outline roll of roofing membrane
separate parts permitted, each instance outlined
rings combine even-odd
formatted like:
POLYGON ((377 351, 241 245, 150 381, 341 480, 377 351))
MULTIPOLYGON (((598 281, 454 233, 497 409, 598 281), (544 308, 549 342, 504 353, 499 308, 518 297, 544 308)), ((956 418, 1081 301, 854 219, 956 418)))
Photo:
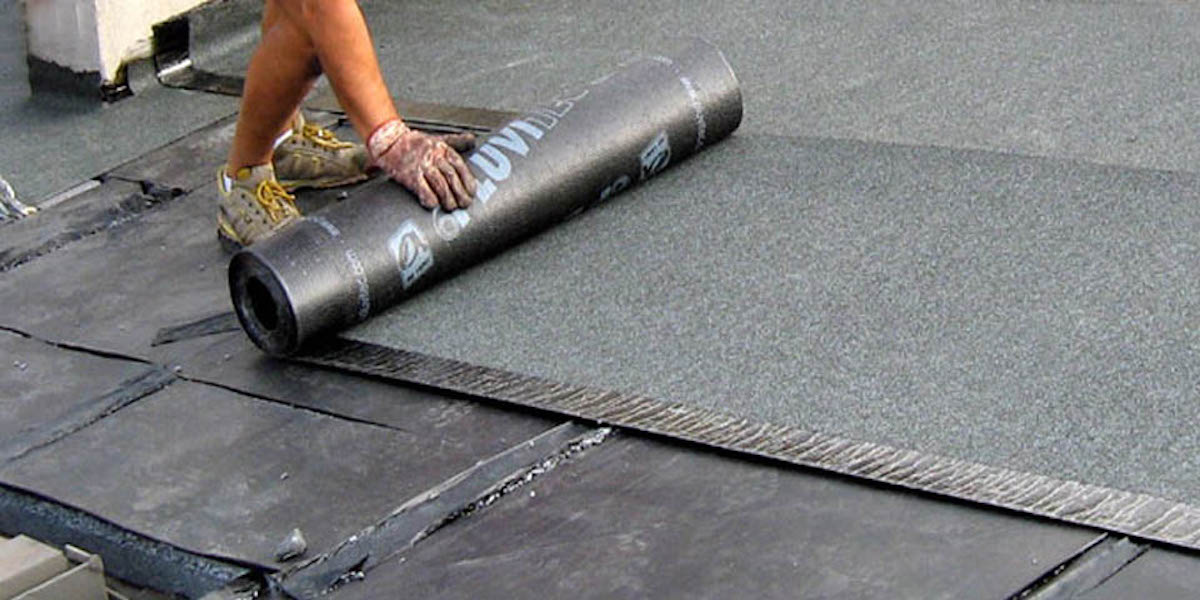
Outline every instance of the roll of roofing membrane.
POLYGON ((268 239, 235 254, 228 269, 232 301, 244 330, 260 348, 274 355, 292 355, 311 337, 355 324, 441 280, 650 177, 736 130, 742 118, 742 100, 737 78, 720 50, 698 39, 677 53, 642 57, 543 106, 533 109, 482 139, 467 161, 479 184, 472 207, 451 212, 425 210, 398 184, 381 180, 347 200, 305 217, 268 239))

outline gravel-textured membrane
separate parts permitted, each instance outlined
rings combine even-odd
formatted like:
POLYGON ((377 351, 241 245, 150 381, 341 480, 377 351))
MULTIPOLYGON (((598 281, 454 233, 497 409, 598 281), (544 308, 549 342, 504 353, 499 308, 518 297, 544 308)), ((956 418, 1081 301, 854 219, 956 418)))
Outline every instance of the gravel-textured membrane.
POLYGON ((1190 502, 1200 501, 1195 360, 1199 260, 1194 233, 1200 226, 1195 176, 979 152, 766 136, 736 136, 632 192, 493 259, 349 332, 350 337, 579 384, 641 392, 757 419, 1190 502))
POLYGON ((631 52, 659 47, 671 36, 700 34, 723 48, 742 81, 747 114, 738 136, 632 194, 509 252, 350 334, 361 339, 568 381, 628 390, 720 408, 730 413, 1192 502, 1200 501, 1197 470, 1195 334, 1196 178, 1186 174, 1200 164, 1199 78, 1187 59, 1200 49, 1200 8, 1180 3, 1093 3, 727 2, 530 4, 499 1, 367 5, 385 71, 394 89, 413 99, 518 108, 546 99, 564 86, 594 77, 631 52), (415 46, 404 41, 452 25, 463 33, 415 46))
MULTIPOLYGON (((1200 77, 1190 58, 1200 53, 1200 7, 1186 3, 1144 2, 918 2, 851 0, 845 2, 757 0, 742 2, 703 0, 659 2, 537 2, 452 0, 434 3, 370 2, 363 5, 390 89, 408 100, 519 110, 554 96, 562 88, 601 75, 622 59, 643 51, 659 51, 675 37, 699 35, 724 49, 743 82, 747 113, 745 132, 817 136, 992 150, 1171 170, 1195 170, 1200 158, 1195 124, 1200 121, 1200 77)), ((260 0, 233 0, 209 7, 193 21, 194 55, 199 68, 241 76, 253 45, 260 0)))
POLYGON ((842 2, 758 0, 743 2, 696 0, 645 3, 472 1, 458 0, 437 3, 379 2, 364 4, 390 86, 409 99, 519 110, 553 96, 561 87, 592 78, 634 51, 659 51, 672 36, 702 35, 724 50, 743 81, 746 103, 745 132, 802 135, 993 150, 1171 170, 1195 170, 1200 161, 1196 124, 1200 122, 1200 76, 1192 58, 1200 53, 1200 5, 1162 2, 919 2, 852 0, 842 2), (430 31, 458 33, 430 36, 430 31))

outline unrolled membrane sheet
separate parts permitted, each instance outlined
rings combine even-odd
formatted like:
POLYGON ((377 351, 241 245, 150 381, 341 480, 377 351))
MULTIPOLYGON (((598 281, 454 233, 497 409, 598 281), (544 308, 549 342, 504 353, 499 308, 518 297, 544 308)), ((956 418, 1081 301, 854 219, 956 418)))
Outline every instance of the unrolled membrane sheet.
MULTIPOLYGON (((875 465, 866 476, 887 479, 898 473, 926 489, 1128 531, 1169 523, 1186 531, 1170 541, 1193 544, 1200 501, 1197 301, 1200 296, 1200 183, 1194 176, 980 152, 768 136, 740 136, 628 195, 538 237, 343 334, 347 338, 576 385, 633 393, 765 424, 834 437, 811 439, 865 441, 916 452, 899 465, 875 465), (937 472, 941 464, 922 455, 961 460, 960 468, 937 472), (1043 490, 1044 479, 1011 478, 1013 471, 1054 478, 1043 490), (1117 503, 1092 511, 1107 497, 1117 503), (965 485, 936 481, 964 477, 965 485)), ((751 430, 752 450, 771 447, 768 428, 751 430)))

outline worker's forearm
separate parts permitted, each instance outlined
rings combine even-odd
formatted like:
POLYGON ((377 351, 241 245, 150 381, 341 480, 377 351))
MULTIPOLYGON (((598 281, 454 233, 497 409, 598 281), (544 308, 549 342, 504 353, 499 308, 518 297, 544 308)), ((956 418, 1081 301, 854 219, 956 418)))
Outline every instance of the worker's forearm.
POLYGON ((384 82, 364 15, 355 0, 274 0, 275 6, 285 14, 294 28, 302 31, 308 43, 309 56, 315 54, 321 70, 329 80, 340 103, 355 128, 368 147, 370 162, 414 193, 422 204, 431 209, 439 206, 447 211, 469 207, 476 189, 473 175, 462 158, 445 140, 407 129, 401 121, 384 82))
POLYGON ((328 78, 339 101, 359 135, 365 140, 374 128, 387 121, 399 117, 382 76, 365 19, 355 0, 301 0, 287 5, 292 18, 304 21, 324 74, 328 78))

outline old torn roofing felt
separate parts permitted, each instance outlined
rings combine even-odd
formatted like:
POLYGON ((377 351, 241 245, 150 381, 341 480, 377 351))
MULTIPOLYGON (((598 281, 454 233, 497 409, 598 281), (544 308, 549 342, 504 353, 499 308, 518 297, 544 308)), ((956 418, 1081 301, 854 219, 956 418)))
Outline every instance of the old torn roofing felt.
MULTIPOLYGON (((28 94, 17 10, 0 10, 0 90, 0 173, 39 214, 0 225, 0 535, 21 533, 103 554, 109 576, 185 597, 269 593, 304 598, 457 597, 891 597, 1194 598, 1200 590, 1196 338, 1198 105, 1199 7, 1170 3, 666 3, 501 3, 365 3, 387 80, 418 121, 445 128, 493 129, 519 111, 685 36, 700 35, 724 52, 740 81, 746 115, 735 135, 619 197, 511 248, 286 361, 266 356, 231 321, 225 255, 214 240, 211 177, 231 138, 238 99, 186 79, 156 80, 152 62, 132 68, 134 96, 109 105, 28 94), (279 544, 298 528, 308 544, 300 558, 279 560, 279 544)), ((234 82, 246 67, 260 3, 237 0, 211 4, 188 16, 192 69, 234 82)), ((379 180, 360 187, 300 195, 304 210, 390 193, 379 180)), ((310 99, 314 119, 350 137, 324 87, 310 99)))

